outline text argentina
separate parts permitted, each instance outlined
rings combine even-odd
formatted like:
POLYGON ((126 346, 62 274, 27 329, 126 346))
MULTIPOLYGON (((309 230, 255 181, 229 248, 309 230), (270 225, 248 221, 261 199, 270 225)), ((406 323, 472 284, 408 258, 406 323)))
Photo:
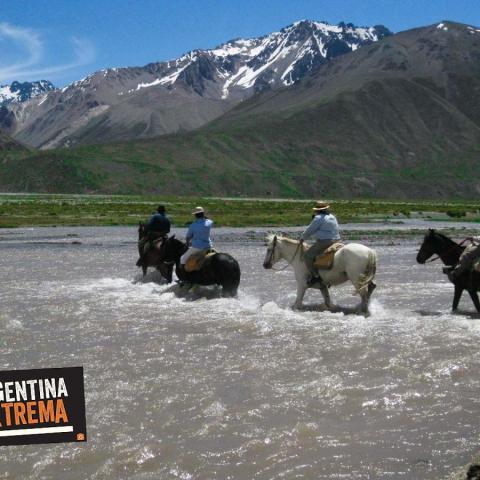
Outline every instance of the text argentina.
POLYGON ((68 417, 62 397, 69 397, 64 378, 61 377, 57 379, 53 378, 47 379, 35 379, 10 382, 0 382, 0 428, 5 427, 27 425, 34 425, 40 423, 68 423, 68 417))

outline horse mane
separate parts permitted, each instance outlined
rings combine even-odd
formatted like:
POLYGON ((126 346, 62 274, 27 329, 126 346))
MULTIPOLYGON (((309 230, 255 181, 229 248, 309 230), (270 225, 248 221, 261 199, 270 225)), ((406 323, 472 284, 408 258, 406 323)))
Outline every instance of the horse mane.
POLYGON ((169 237, 167 241, 169 242, 173 242, 180 245, 185 246, 186 244, 186 243, 179 239, 174 236, 176 235, 171 235, 173 236, 169 237))
POLYGON ((459 245, 458 244, 458 243, 453 240, 445 235, 439 232, 432 229, 427 236, 429 235, 433 235, 451 244, 459 245))
POLYGON ((278 241, 281 241, 287 243, 294 244, 298 244, 298 240, 293 239, 291 238, 276 234, 272 233, 271 233, 267 235, 266 240, 267 244, 270 245, 273 241, 273 240, 276 235, 278 241))

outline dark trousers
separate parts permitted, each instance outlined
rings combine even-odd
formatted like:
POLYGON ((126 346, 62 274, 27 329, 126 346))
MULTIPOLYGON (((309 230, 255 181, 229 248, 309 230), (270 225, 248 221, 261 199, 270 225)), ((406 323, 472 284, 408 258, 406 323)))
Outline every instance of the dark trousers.
POLYGON ((460 275, 471 269, 476 259, 480 258, 480 244, 473 247, 475 248, 470 248, 461 256, 460 261, 456 268, 454 270, 455 275, 460 275))
POLYGON ((317 240, 307 251, 304 256, 304 260, 308 269, 312 276, 318 276, 318 271, 314 264, 316 256, 322 254, 328 247, 341 240, 317 240))

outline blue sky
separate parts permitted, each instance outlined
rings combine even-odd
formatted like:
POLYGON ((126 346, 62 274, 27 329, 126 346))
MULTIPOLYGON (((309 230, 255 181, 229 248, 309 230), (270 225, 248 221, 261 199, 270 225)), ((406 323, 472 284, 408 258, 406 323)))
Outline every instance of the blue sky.
POLYGON ((21 80, 49 79, 59 87, 99 69, 109 67, 142 65, 152 62, 172 59, 194 48, 211 48, 232 38, 259 36, 279 29, 301 19, 324 20, 334 24, 343 21, 361 25, 383 24, 396 32, 446 19, 480 26, 480 0, 237 0, 13 0, 0 0, 0 84, 21 80))

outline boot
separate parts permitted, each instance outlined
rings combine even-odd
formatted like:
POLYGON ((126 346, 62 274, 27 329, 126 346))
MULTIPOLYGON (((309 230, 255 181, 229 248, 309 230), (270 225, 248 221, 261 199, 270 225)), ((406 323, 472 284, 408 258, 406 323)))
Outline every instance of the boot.
POLYGON ((324 284, 323 279, 319 276, 311 275, 310 279, 307 281, 307 285, 308 287, 317 286, 323 286, 324 284))

